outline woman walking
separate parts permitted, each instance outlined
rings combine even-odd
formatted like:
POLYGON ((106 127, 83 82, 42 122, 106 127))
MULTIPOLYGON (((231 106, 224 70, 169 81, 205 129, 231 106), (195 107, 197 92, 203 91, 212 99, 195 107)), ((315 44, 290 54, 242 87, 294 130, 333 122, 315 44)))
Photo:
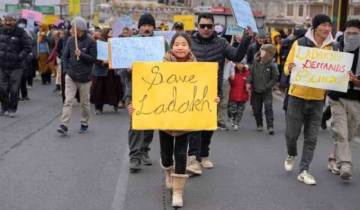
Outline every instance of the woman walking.
POLYGON ((38 53, 39 73, 41 75, 42 81, 42 85, 50 84, 51 82, 51 78, 53 67, 53 62, 48 63, 46 62, 48 59, 50 55, 51 51, 50 47, 51 43, 51 40, 49 36, 50 32, 49 33, 49 28, 47 24, 43 23, 39 28, 38 37, 37 49, 38 53))

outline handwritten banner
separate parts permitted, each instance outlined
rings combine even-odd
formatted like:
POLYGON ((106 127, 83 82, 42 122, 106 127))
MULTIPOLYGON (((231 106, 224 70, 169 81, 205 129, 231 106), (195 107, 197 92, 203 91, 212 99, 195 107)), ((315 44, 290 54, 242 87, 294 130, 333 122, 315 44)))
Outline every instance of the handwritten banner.
POLYGON ((297 46, 295 52, 295 57, 294 62, 296 66, 292 71, 291 75, 291 79, 290 83, 304 86, 322 89, 338 91, 343 92, 347 92, 349 80, 349 76, 348 73, 351 69, 353 61, 354 56, 353 54, 327 50, 323 50, 315 48, 303 47, 297 46))
POLYGON ((136 110, 133 115, 133 129, 142 130, 154 129, 167 130, 217 130, 217 106, 214 100, 217 96, 217 75, 218 67, 217 63, 208 63, 204 62, 194 63, 151 62, 135 62, 133 68, 132 76, 133 86, 133 105, 136 110))
POLYGON ((109 39, 109 64, 111 69, 124 68, 131 68, 133 62, 138 61, 162 61, 165 54, 165 46, 164 37, 155 36, 153 37, 141 37, 121 38, 117 38, 109 39))
POLYGON ((226 31, 226 35, 242 35, 244 33, 244 29, 235 25, 229 24, 226 31))
POLYGON ((108 43, 103 41, 97 41, 97 60, 107 61, 108 59, 108 43))
POLYGON ((258 32, 257 27, 250 5, 247 1, 241 0, 230 0, 230 4, 232 9, 233 15, 235 18, 238 25, 242 28, 246 28, 249 26, 251 26, 253 31, 257 33, 258 32))
POLYGON ((167 42, 169 44, 170 44, 173 37, 176 33, 175 31, 154 31, 154 34, 157 36, 163 36, 167 42))
POLYGON ((25 10, 23 9, 21 14, 23 19, 24 19, 28 20, 27 19, 30 14, 33 14, 35 18, 34 17, 35 22, 42 22, 42 13, 30 10, 25 10))
POLYGON ((190 31, 195 30, 195 19, 194 15, 174 15, 173 17, 173 21, 174 23, 179 22, 183 23, 184 26, 184 30, 188 31, 188 30, 190 31))

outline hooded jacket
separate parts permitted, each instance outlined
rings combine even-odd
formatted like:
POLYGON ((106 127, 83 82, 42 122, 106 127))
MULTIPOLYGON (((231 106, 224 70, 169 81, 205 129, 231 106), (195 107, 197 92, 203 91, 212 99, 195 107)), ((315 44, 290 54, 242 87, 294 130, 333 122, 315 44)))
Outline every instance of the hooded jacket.
POLYGON ((245 65, 244 70, 244 71, 237 71, 235 66, 235 73, 234 80, 230 80, 231 89, 230 90, 230 98, 229 96, 230 101, 243 102, 248 101, 249 97, 249 94, 247 90, 246 89, 246 79, 249 77, 250 73, 249 69, 245 65))
MULTIPOLYGON (((284 71, 286 76, 290 75, 289 69, 288 67, 290 63, 293 63, 295 55, 295 50, 296 48, 299 44, 299 42, 306 42, 306 46, 309 47, 317 48, 325 50, 334 50, 334 42, 331 33, 328 36, 324 41, 322 45, 320 46, 316 42, 314 36, 314 31, 311 27, 307 32, 304 37, 294 42, 287 59, 285 64, 284 71)), ((291 84, 289 91, 289 95, 307 100, 323 100, 326 92, 324 89, 321 89, 309 87, 298 85, 291 84)))

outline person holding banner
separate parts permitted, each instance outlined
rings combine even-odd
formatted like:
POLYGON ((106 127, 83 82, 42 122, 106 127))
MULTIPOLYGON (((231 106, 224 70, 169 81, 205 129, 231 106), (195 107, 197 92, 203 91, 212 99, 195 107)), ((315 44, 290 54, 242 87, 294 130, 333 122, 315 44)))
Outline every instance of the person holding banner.
MULTIPOLYGON (((218 79, 218 96, 222 99, 222 91, 223 75, 225 62, 225 58, 234 62, 240 62, 244 58, 249 47, 253 34, 251 27, 248 27, 241 43, 237 48, 232 47, 225 39, 217 36, 215 32, 214 18, 212 14, 205 13, 198 16, 198 33, 195 33, 192 37, 192 51, 199 62, 216 62, 219 64, 218 79)), ((195 155, 198 162, 205 168, 213 168, 213 163, 209 159, 209 154, 211 139, 214 132, 212 131, 201 131, 189 136, 190 141, 189 146, 189 156, 195 155)))
POLYGON ((79 133, 84 133, 88 131, 90 112, 90 90, 92 70, 97 57, 97 43, 86 33, 87 27, 87 23, 85 19, 81 17, 76 17, 71 21, 72 31, 76 30, 77 37, 73 36, 68 38, 67 44, 62 58, 63 70, 66 74, 65 79, 65 99, 60 125, 57 131, 63 135, 67 135, 73 104, 72 100, 75 98, 77 90, 79 90, 80 96, 81 118, 81 123, 79 133))
MULTIPOLYGON (((317 142, 319 129, 320 129, 322 114, 324 103, 323 103, 326 90, 322 89, 291 84, 289 91, 289 96, 287 109, 286 130, 285 134, 287 150, 287 156, 285 160, 285 171, 292 171, 294 166, 295 158, 297 155, 297 141, 304 125, 304 143, 300 165, 300 171, 297 179, 302 182, 309 185, 315 185, 316 183, 315 179, 309 172, 309 166, 313 158, 317 142)), ((319 14, 314 17, 312 26, 306 33, 305 37, 301 38, 294 42, 284 67, 284 73, 288 76, 296 65, 294 62, 295 56, 295 50, 297 46, 301 46, 321 49, 326 50, 337 50, 331 33, 332 27, 332 21, 327 15, 319 14)))
POLYGON ((340 177, 344 180, 349 180, 352 176, 352 157, 349 144, 357 132, 360 125, 360 57, 360 20, 356 19, 346 22, 344 36, 340 39, 339 46, 340 51, 355 54, 354 59, 350 73, 350 82, 349 87, 346 93, 334 91, 328 91, 329 101, 329 106, 330 104, 333 119, 331 132, 334 141, 332 154, 330 155, 329 160, 328 169, 335 174, 340 174, 340 177))
POLYGON ((18 27, 16 23, 17 19, 15 12, 8 12, 5 16, 5 26, 0 29, 0 100, 1 104, 0 117, 8 113, 8 116, 14 118, 17 110, 19 98, 19 93, 23 71, 26 59, 28 55, 31 51, 31 43, 27 33, 24 29, 18 27))

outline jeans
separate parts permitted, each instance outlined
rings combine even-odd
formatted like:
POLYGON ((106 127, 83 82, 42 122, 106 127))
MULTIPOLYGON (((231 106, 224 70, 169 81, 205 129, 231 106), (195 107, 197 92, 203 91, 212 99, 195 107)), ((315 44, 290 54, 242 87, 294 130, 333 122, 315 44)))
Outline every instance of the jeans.
POLYGON ((0 69, 0 98, 1 106, 4 111, 15 112, 17 111, 21 81, 23 72, 23 69, 18 69, 8 70, 1 68, 0 69))
POLYGON ((323 105, 323 100, 306 100, 293 96, 289 96, 288 108, 286 120, 286 132, 285 132, 288 155, 293 156, 297 156, 297 141, 299 136, 301 132, 302 127, 304 124, 304 140, 303 151, 301 160, 300 165, 300 173, 305 170, 309 171, 309 166, 313 158, 317 142, 318 134, 320 128, 322 115, 323 105))
POLYGON ((186 174, 187 158, 188 137, 188 133, 184 134, 180 136, 174 137, 167 133, 163 131, 159 131, 160 141, 161 157, 162 165, 166 168, 167 168, 173 165, 173 154, 175 158, 175 174, 186 174))
POLYGON ((246 101, 242 102, 230 101, 230 106, 229 108, 231 113, 231 117, 234 121, 235 126, 236 125, 240 125, 239 124, 242 118, 246 105, 246 101))
POLYGON ((208 157, 209 155, 211 140, 214 131, 195 131, 197 132, 193 132, 189 133, 188 137, 189 143, 189 150, 188 155, 191 156, 196 156, 197 161, 201 162, 202 161, 202 157, 208 157))
POLYGON ((267 124, 267 128, 273 128, 274 126, 274 118, 272 105, 273 99, 272 92, 261 93, 253 92, 252 101, 252 106, 257 126, 263 126, 263 121, 262 108, 264 103, 265 111, 265 115, 267 124))

